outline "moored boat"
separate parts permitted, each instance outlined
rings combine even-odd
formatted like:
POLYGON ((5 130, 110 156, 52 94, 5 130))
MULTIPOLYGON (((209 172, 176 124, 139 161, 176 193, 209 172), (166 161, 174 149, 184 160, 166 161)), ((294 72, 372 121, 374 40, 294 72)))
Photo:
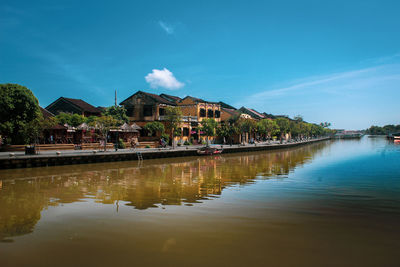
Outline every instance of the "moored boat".
POLYGON ((204 146, 206 147, 199 148, 197 151, 198 154, 201 155, 212 155, 221 154, 223 150, 222 148, 211 147, 209 146, 204 146))

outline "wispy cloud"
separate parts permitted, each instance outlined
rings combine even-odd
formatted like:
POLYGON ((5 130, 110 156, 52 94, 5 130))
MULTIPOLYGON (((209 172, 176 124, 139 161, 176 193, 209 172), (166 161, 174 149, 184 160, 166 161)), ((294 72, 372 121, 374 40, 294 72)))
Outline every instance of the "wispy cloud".
POLYGON ((300 82, 292 82, 291 85, 277 88, 271 88, 249 96, 245 101, 247 105, 256 104, 263 102, 267 100, 309 94, 323 94, 327 95, 332 94, 338 95, 336 94, 348 95, 358 90, 367 90, 372 89, 376 86, 386 81, 395 80, 400 80, 400 64, 387 64, 373 67, 326 75, 306 78, 301 80, 300 82))
POLYGON ((170 25, 162 21, 159 21, 159 24, 162 29, 169 35, 173 34, 174 32, 174 27, 173 27, 170 25))
POLYGON ((151 88, 157 88, 162 87, 171 90, 175 90, 180 88, 184 86, 185 84, 181 82, 176 79, 172 72, 165 68, 161 70, 155 69, 153 69, 152 72, 145 76, 145 80, 149 83, 151 88))

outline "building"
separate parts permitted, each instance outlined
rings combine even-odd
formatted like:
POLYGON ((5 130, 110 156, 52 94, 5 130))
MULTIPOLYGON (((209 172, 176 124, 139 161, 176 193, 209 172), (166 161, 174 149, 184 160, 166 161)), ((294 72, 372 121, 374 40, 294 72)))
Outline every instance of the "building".
POLYGON ((101 116, 101 110, 80 99, 75 99, 63 97, 60 97, 52 103, 45 108, 48 111, 55 115, 57 115, 62 112, 67 113, 78 114, 82 115, 86 117, 95 116, 101 116))
POLYGON ((130 122, 134 122, 140 127, 144 126, 147 122, 156 121, 165 121, 165 111, 166 107, 171 106, 176 106, 176 103, 158 95, 145 92, 141 91, 138 91, 120 103, 120 105, 124 106, 127 111, 127 115, 130 121, 130 122))
POLYGON ((202 120, 207 118, 211 118, 220 124, 221 120, 221 107, 220 103, 208 101, 190 96, 186 96, 186 97, 177 102, 177 106, 181 109, 183 116, 183 121, 181 126, 182 133, 181 140, 192 140, 195 142, 201 141, 200 140, 202 133, 200 130, 202 120))
POLYGON ((248 114, 252 118, 256 120, 258 120, 265 119, 266 117, 265 115, 261 113, 254 110, 254 109, 243 107, 242 107, 238 110, 245 114, 248 114))

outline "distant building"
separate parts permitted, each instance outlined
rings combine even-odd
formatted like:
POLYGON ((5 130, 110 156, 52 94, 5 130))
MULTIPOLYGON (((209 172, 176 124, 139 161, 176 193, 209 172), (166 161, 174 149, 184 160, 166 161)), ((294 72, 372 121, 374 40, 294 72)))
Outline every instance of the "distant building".
MULTIPOLYGON (((220 104, 216 102, 212 102, 190 96, 183 98, 171 95, 163 94, 158 95, 140 91, 138 91, 120 103, 127 111, 127 115, 130 121, 135 123, 140 126, 143 126, 147 123, 153 121, 159 121, 164 123, 166 120, 165 112, 167 107, 172 106, 180 107, 183 116, 181 126, 182 137, 177 137, 184 140, 192 139, 199 140, 201 133, 199 129, 202 120, 206 118, 212 118, 219 122, 221 121, 221 108, 220 104)), ((146 134, 143 131, 142 136, 146 134)))
POLYGON ((93 116, 101 116, 101 110, 80 99, 75 99, 63 97, 61 97, 46 107, 45 109, 55 115, 57 115, 62 112, 67 113, 78 114, 82 115, 86 117, 93 116))
POLYGON ((208 101, 190 96, 188 96, 177 102, 178 107, 182 110, 183 117, 182 130, 182 139, 184 140, 188 139, 199 140, 202 133, 200 132, 199 128, 203 119, 210 118, 214 119, 217 123, 221 122, 221 107, 220 103, 208 101))
POLYGON ((244 107, 242 107, 238 110, 245 114, 248 114, 252 118, 256 120, 260 120, 266 118, 263 113, 258 112, 253 109, 248 108, 244 107))
POLYGON ((161 121, 165 119, 165 108, 169 106, 176 106, 176 103, 158 95, 145 92, 141 91, 138 91, 120 103, 120 105, 124 106, 127 111, 127 115, 130 121, 130 122, 134 122, 138 125, 142 127, 148 122, 153 121, 161 121))

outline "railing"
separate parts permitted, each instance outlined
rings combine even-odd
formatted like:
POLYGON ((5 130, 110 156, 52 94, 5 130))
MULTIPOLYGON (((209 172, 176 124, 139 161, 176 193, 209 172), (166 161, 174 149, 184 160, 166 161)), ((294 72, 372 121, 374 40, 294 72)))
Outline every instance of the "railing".
MULTIPOLYGON (((182 119, 182 121, 186 122, 190 121, 195 122, 199 121, 198 120, 197 116, 183 116, 182 119)), ((158 119, 160 121, 165 121, 167 117, 166 115, 161 115, 163 116, 159 116, 158 119)))

